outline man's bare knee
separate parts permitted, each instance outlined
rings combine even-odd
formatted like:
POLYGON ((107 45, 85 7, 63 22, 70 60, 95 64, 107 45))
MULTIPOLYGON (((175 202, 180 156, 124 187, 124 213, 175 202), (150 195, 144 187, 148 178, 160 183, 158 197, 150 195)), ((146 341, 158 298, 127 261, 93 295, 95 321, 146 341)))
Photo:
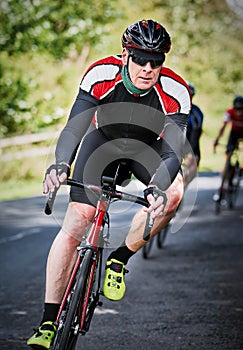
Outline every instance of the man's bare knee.
POLYGON ((72 242, 72 238, 73 239, 80 242, 83 236, 87 231, 89 228, 95 213, 95 208, 92 206, 86 204, 74 202, 71 202, 68 207, 66 215, 63 224, 62 229, 62 233, 67 235, 72 242))

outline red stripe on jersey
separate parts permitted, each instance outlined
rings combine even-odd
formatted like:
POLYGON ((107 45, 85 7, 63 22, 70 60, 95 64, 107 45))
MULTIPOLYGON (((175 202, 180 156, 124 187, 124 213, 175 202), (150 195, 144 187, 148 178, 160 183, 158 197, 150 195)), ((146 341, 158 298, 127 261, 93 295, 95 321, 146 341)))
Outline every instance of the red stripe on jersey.
POLYGON ((121 75, 120 73, 122 65, 122 59, 117 56, 111 56, 100 60, 92 64, 85 73, 80 86, 83 89, 99 100, 103 97, 113 88, 115 88, 114 84, 117 84, 121 79, 121 75))
POLYGON ((122 77, 121 73, 113 80, 109 81, 105 81, 97 83, 94 87, 92 91, 92 95, 98 99, 100 100, 101 99, 111 91, 115 89, 116 84, 122 81, 122 77), (115 81, 115 85, 114 83, 115 81))
POLYGON ((225 116, 225 122, 231 122, 231 126, 232 130, 239 131, 243 131, 243 119, 238 116, 235 112, 233 108, 231 108, 227 110, 225 116))
POLYGON ((170 96, 164 92, 159 84, 155 84, 157 85, 155 87, 158 92, 159 97, 164 110, 163 112, 167 114, 173 113, 177 113, 178 112, 180 107, 177 101, 171 96, 170 96))
POLYGON ((162 95, 163 99, 163 103, 167 114, 175 113, 182 113, 189 114, 191 107, 191 101, 189 88, 184 79, 170 69, 166 67, 162 67, 160 74, 160 81, 162 88, 163 93, 162 95))
POLYGON ((108 56, 110 57, 103 58, 95 62, 89 66, 85 73, 83 77, 93 68, 100 65, 105 65, 109 64, 120 65, 118 66, 122 65, 122 61, 120 57, 118 56, 108 56))
POLYGON ((162 67, 161 71, 162 75, 167 76, 179 82, 179 83, 184 85, 188 90, 190 93, 190 91, 185 81, 177 74, 169 68, 165 67, 162 67))

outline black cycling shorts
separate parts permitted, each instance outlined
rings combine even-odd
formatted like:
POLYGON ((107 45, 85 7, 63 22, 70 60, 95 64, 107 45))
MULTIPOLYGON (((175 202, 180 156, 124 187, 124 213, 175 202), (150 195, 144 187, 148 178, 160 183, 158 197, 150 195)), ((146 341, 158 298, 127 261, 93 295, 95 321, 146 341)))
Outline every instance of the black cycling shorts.
MULTIPOLYGON (((117 184, 122 185, 123 181, 130 178, 132 173, 139 180, 144 184, 148 185, 153 175, 161 162, 161 157, 162 139, 156 140, 153 145, 148 145, 140 141, 129 139, 123 139, 109 140, 98 128, 86 134, 82 141, 74 167, 73 178, 81 181, 85 183, 100 185, 102 176, 114 177, 119 163, 122 163, 117 184)), ((96 206, 97 198, 90 193, 87 193, 83 190, 76 187, 72 187, 70 193, 70 198, 72 201, 89 204, 96 206)))
POLYGON ((226 149, 226 153, 233 152, 237 145, 239 139, 243 139, 243 130, 237 131, 239 130, 231 130, 228 141, 226 149))

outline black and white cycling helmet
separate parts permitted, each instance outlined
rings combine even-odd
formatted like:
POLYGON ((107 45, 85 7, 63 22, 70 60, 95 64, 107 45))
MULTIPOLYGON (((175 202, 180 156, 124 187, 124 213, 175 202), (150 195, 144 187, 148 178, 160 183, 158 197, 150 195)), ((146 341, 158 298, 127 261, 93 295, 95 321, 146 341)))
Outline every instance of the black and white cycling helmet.
POLYGON ((196 92, 194 85, 190 82, 187 81, 187 84, 189 88, 191 95, 192 96, 194 96, 196 92))
POLYGON ((234 98, 233 104, 234 108, 237 108, 242 109, 243 107, 243 96, 239 96, 241 95, 237 96, 234 98))
POLYGON ((149 52, 155 55, 163 55, 169 52, 171 47, 171 40, 169 34, 163 26, 159 23, 150 19, 151 20, 141 20, 136 23, 131 25, 127 28, 123 34, 122 39, 122 46, 128 49, 132 49, 145 51, 149 53, 149 52))

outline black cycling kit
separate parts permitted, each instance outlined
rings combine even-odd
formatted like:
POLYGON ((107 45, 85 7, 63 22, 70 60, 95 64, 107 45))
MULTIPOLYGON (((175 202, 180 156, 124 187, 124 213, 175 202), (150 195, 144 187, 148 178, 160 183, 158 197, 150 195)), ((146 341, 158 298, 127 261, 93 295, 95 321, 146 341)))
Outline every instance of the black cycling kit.
MULTIPOLYGON (((188 116, 191 108, 191 99, 187 85, 181 77, 168 68, 162 66, 157 83, 148 91, 143 94, 132 94, 125 86, 123 82, 122 70, 123 66, 121 56, 117 55, 101 59, 90 66, 82 78, 78 95, 71 110, 68 122, 61 134, 56 149, 56 161, 71 164, 74 160, 78 147, 80 147, 76 161, 73 176, 77 179, 92 183, 99 183, 104 170, 109 171, 109 164, 113 164, 119 159, 127 162, 128 170, 133 172, 135 176, 145 184, 151 183, 158 186, 162 190, 166 190, 173 181, 180 169, 183 153, 188 116)), ((87 202, 78 190, 72 188, 71 193, 72 201, 87 202)))

